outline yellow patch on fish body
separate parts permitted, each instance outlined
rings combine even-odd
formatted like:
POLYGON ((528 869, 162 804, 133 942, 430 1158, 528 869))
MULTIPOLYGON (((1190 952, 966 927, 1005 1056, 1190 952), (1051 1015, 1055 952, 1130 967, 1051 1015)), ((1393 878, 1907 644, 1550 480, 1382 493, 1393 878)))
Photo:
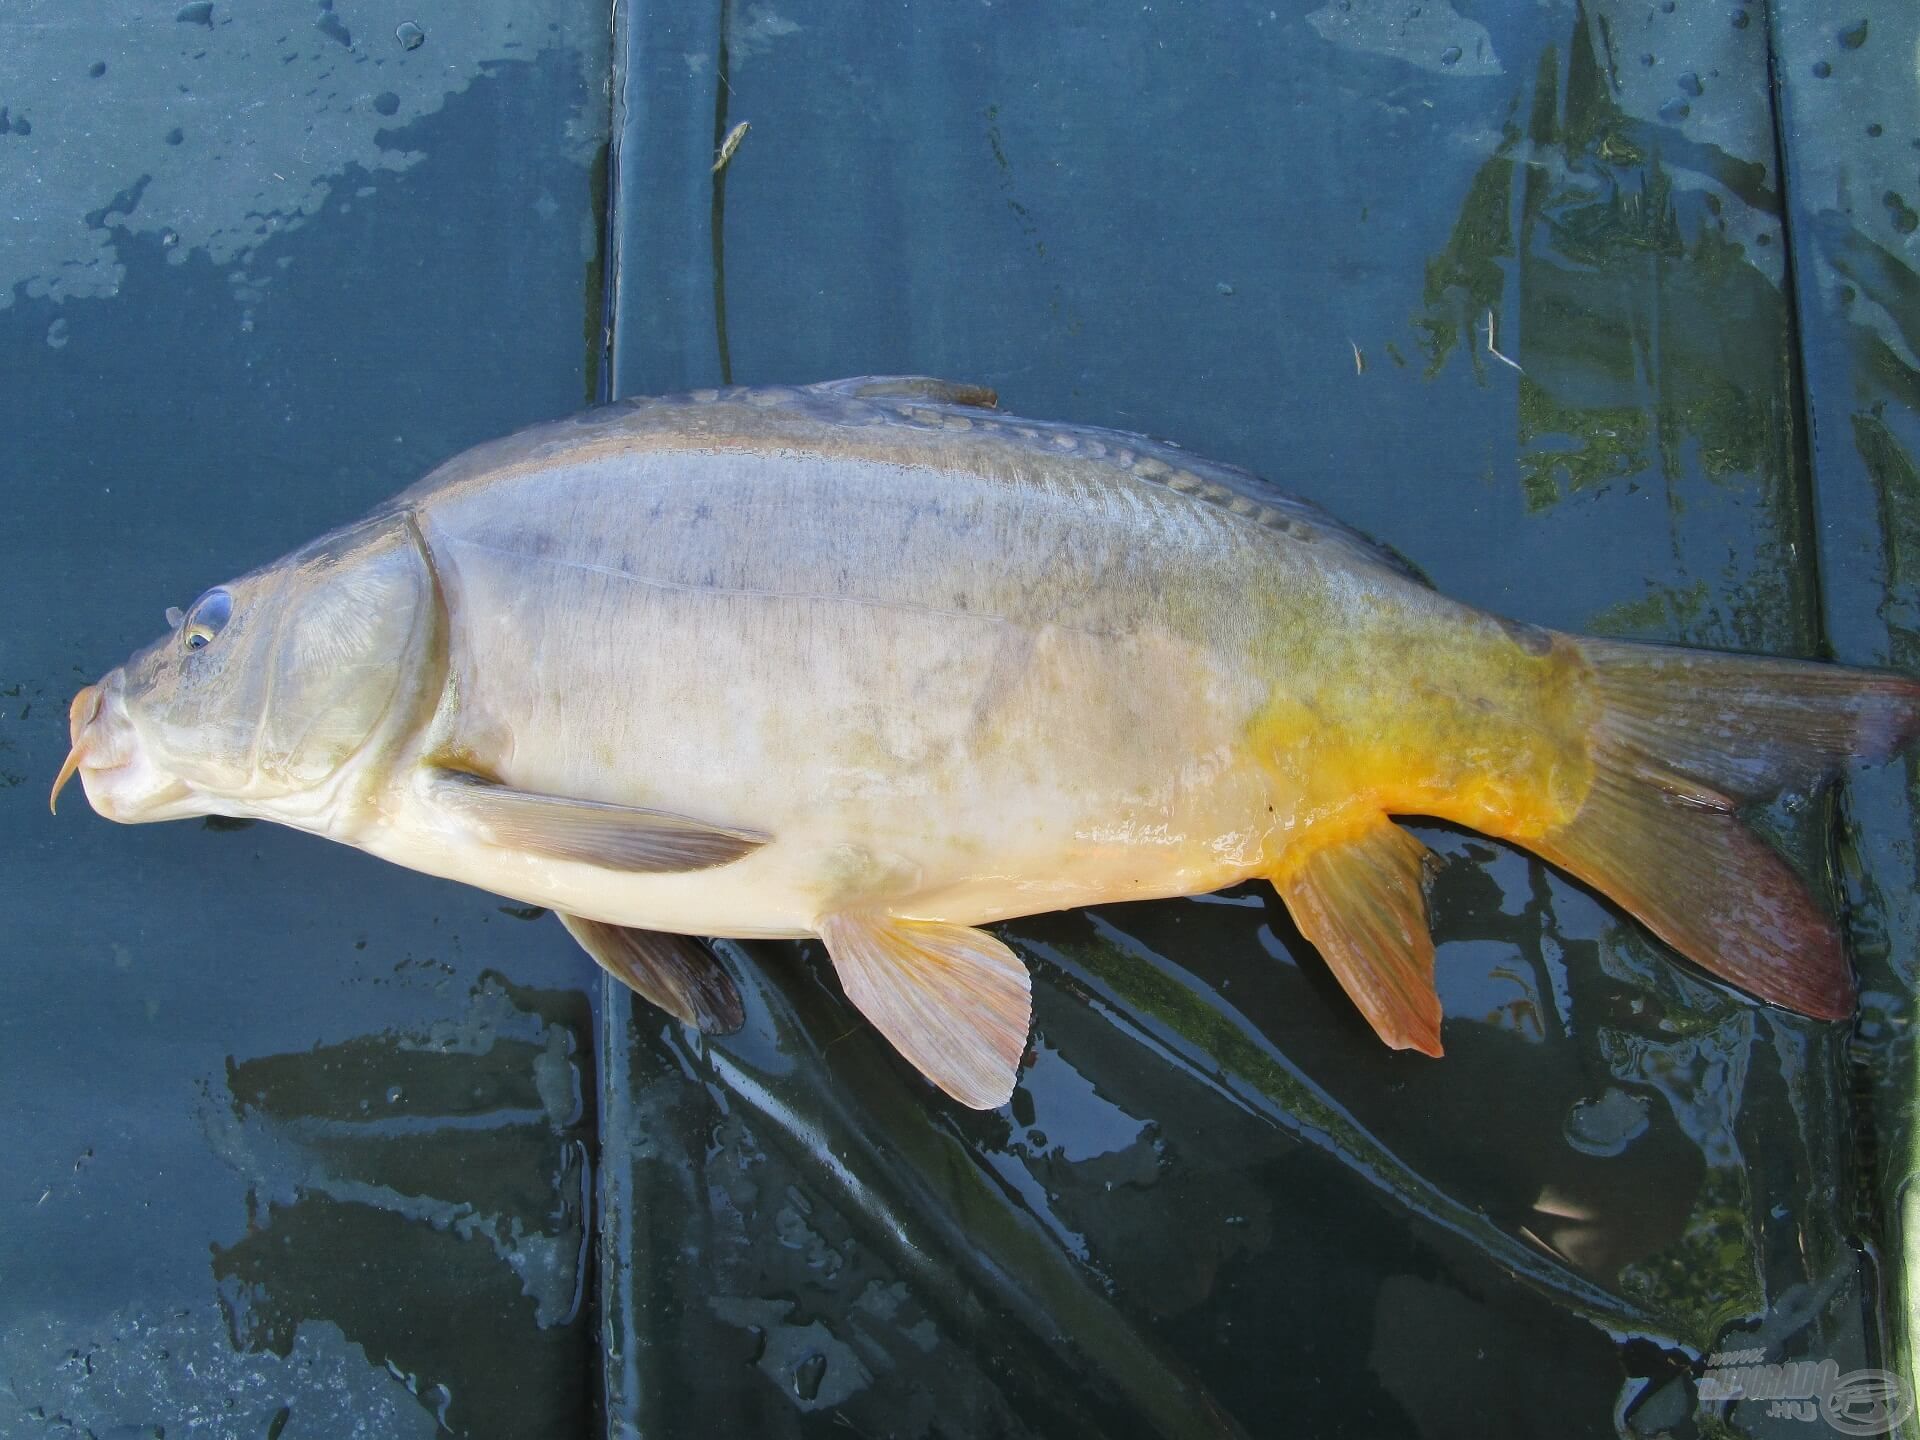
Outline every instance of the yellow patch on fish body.
POLYGON ((1270 874, 1285 875, 1303 859, 1306 846, 1341 843, 1380 814, 1435 817, 1522 843, 1565 824, 1579 811, 1593 779, 1586 732, 1591 713, 1580 688, 1585 666, 1572 646, 1562 641, 1527 649, 1502 627, 1414 613, 1363 620, 1374 642, 1341 649, 1332 664, 1314 667, 1292 647, 1282 646, 1281 677, 1248 727, 1246 743, 1283 798, 1283 822, 1274 840, 1270 874))

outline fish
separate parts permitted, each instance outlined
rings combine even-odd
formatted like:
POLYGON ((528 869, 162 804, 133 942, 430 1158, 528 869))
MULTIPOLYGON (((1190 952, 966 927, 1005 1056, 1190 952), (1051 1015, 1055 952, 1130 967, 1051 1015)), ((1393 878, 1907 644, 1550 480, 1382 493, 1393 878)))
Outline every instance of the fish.
POLYGON ((51 798, 76 774, 97 813, 122 823, 214 815, 273 821, 556 913, 583 950, 649 1002, 711 1034, 742 1023, 740 992, 705 937, 820 939, 848 999, 925 1078, 964 1106, 991 1110, 1012 1097, 1032 1024, 1029 972, 988 925, 1020 915, 1269 884, 1363 1017, 1387 1046, 1440 1056, 1443 1024, 1426 900, 1434 859, 1401 820, 1431 816, 1521 847, 1608 897, 1689 962, 1764 1002, 1828 1021, 1851 1015, 1856 989, 1840 932, 1786 861, 1742 821, 1743 807, 1897 754, 1920 730, 1920 682, 1888 671, 1578 636, 1497 616, 1443 596, 1398 554, 1253 475, 1140 434, 1015 418, 986 387, 922 377, 867 376, 808 385, 705 390, 607 405, 470 449, 362 517, 169 613, 167 633, 73 698, 69 754, 51 798))

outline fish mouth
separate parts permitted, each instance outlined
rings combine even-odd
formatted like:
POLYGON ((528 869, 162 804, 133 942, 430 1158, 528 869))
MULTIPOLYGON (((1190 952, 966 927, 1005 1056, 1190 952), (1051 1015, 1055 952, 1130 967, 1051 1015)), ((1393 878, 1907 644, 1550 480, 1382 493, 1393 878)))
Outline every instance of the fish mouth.
POLYGON ((86 686, 73 698, 69 711, 71 749, 56 778, 49 799, 50 810, 57 814, 57 802, 64 788, 77 774, 91 806, 105 818, 126 821, 163 817, 158 811, 190 794, 185 784, 159 773, 146 759, 123 699, 124 672, 116 669, 97 684, 86 686))
POLYGON ((74 698, 69 707, 71 749, 55 780, 49 798, 50 812, 56 814, 59 796, 71 779, 85 767, 96 771, 118 769, 126 762, 118 761, 102 766, 93 762, 93 748, 97 743, 96 734, 91 728, 103 709, 105 692, 101 684, 85 686, 74 698))

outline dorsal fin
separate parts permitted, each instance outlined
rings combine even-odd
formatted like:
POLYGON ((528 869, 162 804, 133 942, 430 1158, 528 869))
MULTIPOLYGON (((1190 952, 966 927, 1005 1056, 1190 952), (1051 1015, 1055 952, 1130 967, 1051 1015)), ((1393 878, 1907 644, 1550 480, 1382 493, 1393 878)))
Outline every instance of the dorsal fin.
POLYGON ((817 383, 805 388, 863 399, 890 398, 915 399, 937 403, 992 409, 998 406, 997 393, 989 387, 926 376, 907 375, 903 376, 861 376, 817 383))

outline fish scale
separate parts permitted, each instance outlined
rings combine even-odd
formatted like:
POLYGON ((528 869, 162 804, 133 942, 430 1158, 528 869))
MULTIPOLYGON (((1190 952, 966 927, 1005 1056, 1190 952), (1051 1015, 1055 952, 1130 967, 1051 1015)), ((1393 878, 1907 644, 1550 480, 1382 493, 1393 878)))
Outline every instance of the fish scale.
POLYGON ((572 424, 618 426, 623 419, 656 416, 699 433, 699 419, 688 415, 693 407, 740 404, 762 411, 778 409, 809 417, 830 428, 875 425, 921 431, 974 432, 1030 454, 1055 459, 1064 456, 1096 462, 1267 528, 1310 542, 1323 540, 1424 584, 1424 577, 1397 552, 1337 520, 1314 503, 1288 494, 1253 472, 1192 456, 1171 441, 1125 431, 1002 418, 981 409, 997 403, 993 392, 978 386, 943 384, 919 397, 891 397, 862 391, 865 379, 804 387, 714 388, 620 402, 580 414, 572 424), (926 402, 948 396, 940 405, 926 402))

